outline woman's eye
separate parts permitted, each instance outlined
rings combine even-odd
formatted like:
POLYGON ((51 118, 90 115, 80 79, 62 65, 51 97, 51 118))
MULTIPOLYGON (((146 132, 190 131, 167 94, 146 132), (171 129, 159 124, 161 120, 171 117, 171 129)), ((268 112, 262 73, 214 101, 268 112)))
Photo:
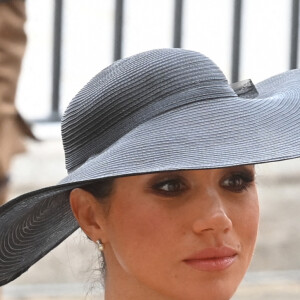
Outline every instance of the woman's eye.
POLYGON ((169 195, 177 194, 185 190, 186 188, 185 184, 180 180, 178 179, 169 179, 171 180, 166 180, 158 183, 153 186, 153 189, 158 192, 166 194, 171 194, 169 195))
POLYGON ((249 175, 241 174, 234 174, 223 180, 221 185, 225 188, 234 192, 241 192, 247 189, 251 184, 254 181, 253 176, 249 175))

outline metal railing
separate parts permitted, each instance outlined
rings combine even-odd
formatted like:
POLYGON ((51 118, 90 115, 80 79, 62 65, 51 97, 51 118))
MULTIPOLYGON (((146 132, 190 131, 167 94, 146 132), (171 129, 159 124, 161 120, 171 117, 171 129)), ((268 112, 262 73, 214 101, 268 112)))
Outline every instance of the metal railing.
MULTIPOLYGON (((63 6, 63 0, 55 0, 54 26, 53 51, 53 65, 52 88, 52 98, 51 111, 48 118, 44 119, 45 122, 59 121, 61 116, 59 111, 60 101, 60 81, 62 40, 62 28, 63 6)), ((234 9, 233 10, 233 19, 232 24, 233 28, 231 52, 231 82, 235 82, 239 80, 240 59, 241 40, 243 15, 243 0, 233 0, 234 9)), ((292 69, 297 68, 298 64, 299 23, 299 0, 291 0, 291 22, 290 45, 290 53, 289 68, 292 69)), ((123 38, 123 24, 126 20, 124 18, 124 9, 126 2, 125 0, 115 0, 114 33, 114 42, 113 61, 122 58, 123 38)), ((184 15, 184 0, 174 0, 173 35, 173 47, 178 48, 182 47, 182 27, 184 15)))

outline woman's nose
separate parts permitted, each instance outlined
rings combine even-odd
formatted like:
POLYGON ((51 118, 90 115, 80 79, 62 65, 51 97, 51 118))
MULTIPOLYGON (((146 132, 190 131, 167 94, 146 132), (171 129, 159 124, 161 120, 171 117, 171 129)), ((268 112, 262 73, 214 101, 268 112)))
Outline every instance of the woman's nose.
POLYGON ((205 205, 202 206, 201 211, 198 210, 198 215, 193 223, 193 230, 196 234, 200 234, 206 232, 218 233, 222 232, 225 233, 232 228, 232 221, 228 215, 226 207, 225 202, 217 193, 211 193, 202 201, 205 201, 205 205))

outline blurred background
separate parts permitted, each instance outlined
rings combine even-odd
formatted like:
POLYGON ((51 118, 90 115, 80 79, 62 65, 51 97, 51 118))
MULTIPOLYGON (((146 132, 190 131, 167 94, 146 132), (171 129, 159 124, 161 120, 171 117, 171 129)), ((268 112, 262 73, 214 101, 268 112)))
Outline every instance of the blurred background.
MULTIPOLYGON (((26 30, 28 41, 18 87, 16 103, 21 115, 32 124, 33 132, 42 142, 26 141, 28 152, 15 157, 10 174, 11 184, 9 199, 26 192, 55 184, 66 175, 63 150, 60 138, 60 117, 71 99, 93 76, 116 59, 154 48, 180 47, 201 52, 210 57, 224 72, 230 82, 251 78, 254 83, 289 69, 298 67, 299 44, 299 0, 131 0, 26 0, 27 19, 26 30)), ((300 299, 300 159, 290 161, 257 166, 257 177, 261 207, 260 231, 255 254, 249 271, 234 299, 300 299)), ((101 299, 102 291, 97 270, 97 250, 79 230, 19 278, 3 288, 3 300, 30 299, 101 299)))

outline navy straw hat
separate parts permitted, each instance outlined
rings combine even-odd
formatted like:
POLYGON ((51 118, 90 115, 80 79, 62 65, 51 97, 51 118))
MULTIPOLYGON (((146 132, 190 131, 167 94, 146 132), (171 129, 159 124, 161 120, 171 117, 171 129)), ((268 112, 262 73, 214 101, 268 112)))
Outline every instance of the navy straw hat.
POLYGON ((250 81, 229 85, 223 73, 210 59, 199 53, 181 49, 160 49, 142 53, 116 62, 96 75, 72 100, 64 115, 62 122, 62 133, 68 176, 57 185, 23 195, 0 207, 0 285, 4 285, 20 275, 78 228, 78 224, 72 214, 68 199, 70 190, 84 185, 89 182, 103 178, 172 170, 203 169, 269 162, 300 157, 300 70, 292 70, 270 78, 254 86, 250 81))

